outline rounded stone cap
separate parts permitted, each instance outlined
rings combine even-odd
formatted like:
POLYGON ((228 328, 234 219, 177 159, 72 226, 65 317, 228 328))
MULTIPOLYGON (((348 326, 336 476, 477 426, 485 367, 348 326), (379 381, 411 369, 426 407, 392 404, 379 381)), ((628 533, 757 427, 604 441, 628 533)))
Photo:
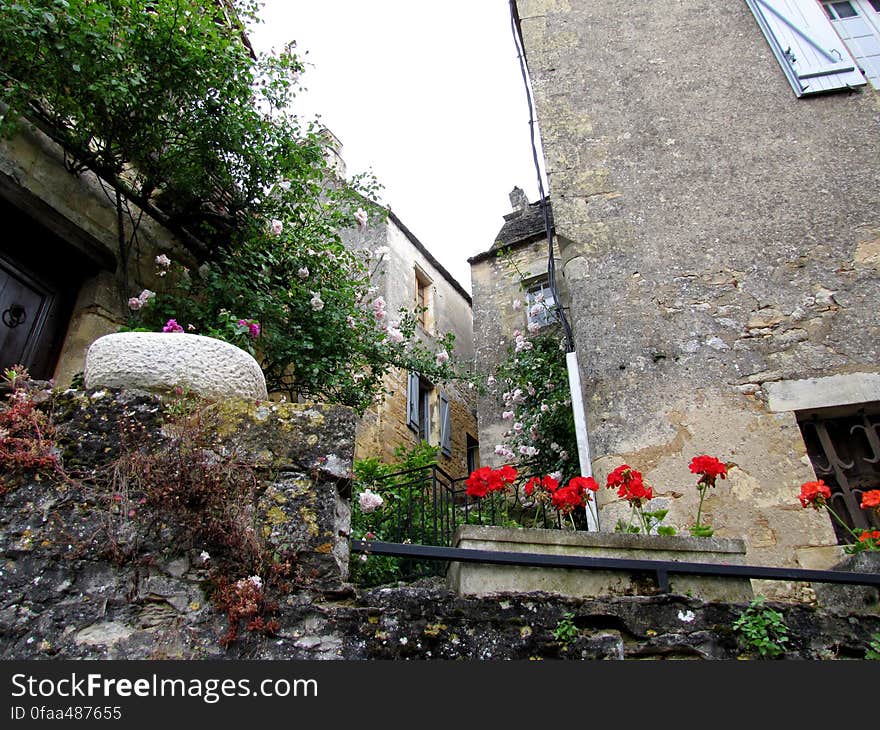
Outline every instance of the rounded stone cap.
POLYGON ((267 387, 261 368, 253 357, 242 349, 224 341, 209 337, 185 333, 126 332, 107 335, 99 338, 88 348, 84 371, 84 380, 86 388, 103 387, 127 388, 154 391, 169 391, 178 386, 204 397, 218 399, 233 397, 261 400, 267 398, 267 387))

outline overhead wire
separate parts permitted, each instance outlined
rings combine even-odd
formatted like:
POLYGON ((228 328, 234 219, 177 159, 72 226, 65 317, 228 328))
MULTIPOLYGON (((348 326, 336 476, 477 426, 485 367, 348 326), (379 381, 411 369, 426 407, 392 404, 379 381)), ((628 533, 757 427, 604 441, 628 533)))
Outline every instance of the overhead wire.
POLYGON ((554 230, 550 218, 550 205, 544 189, 536 140, 534 107, 525 58, 525 53, 515 0, 509 0, 511 26, 524 85, 529 114, 530 140, 534 165, 536 172, 540 203, 548 246, 548 262, 547 266, 549 287, 554 299, 556 316, 562 327, 566 342, 567 352, 575 352, 573 332, 561 302, 557 285, 555 256, 553 240, 554 230))

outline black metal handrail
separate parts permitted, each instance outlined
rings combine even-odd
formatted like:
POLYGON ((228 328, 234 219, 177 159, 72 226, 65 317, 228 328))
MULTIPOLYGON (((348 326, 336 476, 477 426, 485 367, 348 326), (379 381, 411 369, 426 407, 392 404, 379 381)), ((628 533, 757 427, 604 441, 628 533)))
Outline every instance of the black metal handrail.
POLYGON ((667 594, 670 590, 669 574, 684 574, 714 577, 732 577, 874 586, 880 588, 880 573, 869 573, 744 565, 720 564, 620 558, 612 558, 495 551, 359 540, 351 540, 351 552, 439 561, 463 562, 537 567, 645 572, 654 574, 660 591, 667 594))

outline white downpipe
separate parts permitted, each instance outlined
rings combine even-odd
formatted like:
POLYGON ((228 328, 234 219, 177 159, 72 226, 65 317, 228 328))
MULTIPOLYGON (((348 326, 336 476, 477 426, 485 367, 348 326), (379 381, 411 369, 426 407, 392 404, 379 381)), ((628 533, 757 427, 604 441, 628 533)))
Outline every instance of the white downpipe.
MULTIPOLYGON (((588 435, 578 361, 576 352, 567 352, 566 358, 570 395, 574 420, 581 476, 592 476, 592 469, 588 435)), ((599 531, 599 522, 595 494, 585 507, 589 531, 599 531)))

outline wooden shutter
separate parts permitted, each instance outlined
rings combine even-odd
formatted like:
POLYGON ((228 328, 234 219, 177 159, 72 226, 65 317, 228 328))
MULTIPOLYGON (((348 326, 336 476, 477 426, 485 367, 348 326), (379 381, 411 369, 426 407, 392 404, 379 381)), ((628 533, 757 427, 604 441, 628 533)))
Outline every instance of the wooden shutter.
POLYGON ((843 42, 835 31, 819 3, 814 0, 746 0, 796 95, 801 96, 839 89, 845 89, 865 85, 866 81, 843 42))
POLYGON ((408 427, 418 432, 420 428, 419 417, 420 396, 419 375, 414 372, 409 372, 407 386, 407 423, 408 427))
POLYGON ((452 451, 451 446, 451 419, 450 406, 448 398, 444 393, 440 393, 439 397, 440 411, 440 441, 441 453, 446 456, 451 456, 452 451))

